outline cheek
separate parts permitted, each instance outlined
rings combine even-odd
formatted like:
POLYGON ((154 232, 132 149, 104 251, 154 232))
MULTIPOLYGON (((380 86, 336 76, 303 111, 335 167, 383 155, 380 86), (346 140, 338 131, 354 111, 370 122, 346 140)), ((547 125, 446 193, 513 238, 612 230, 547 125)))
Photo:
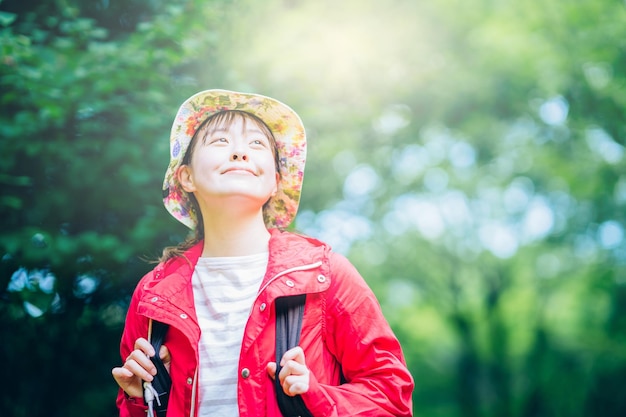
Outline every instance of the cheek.
POLYGON ((278 183, 279 179, 278 175, 276 175, 275 180, 272 182, 271 187, 271 195, 272 197, 276 195, 278 190, 278 183))
POLYGON ((228 158, 228 153, 226 150, 217 148, 209 149, 205 147, 198 147, 192 158, 192 165, 194 168, 194 172, 197 173, 204 172, 207 168, 214 167, 220 164, 225 159, 223 158, 228 158))

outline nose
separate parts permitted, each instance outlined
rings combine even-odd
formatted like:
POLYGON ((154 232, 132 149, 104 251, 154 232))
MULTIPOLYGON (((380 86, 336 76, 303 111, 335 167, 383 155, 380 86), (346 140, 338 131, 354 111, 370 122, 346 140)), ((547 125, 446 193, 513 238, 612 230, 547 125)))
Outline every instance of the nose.
POLYGON ((233 138, 233 140, 230 148, 232 153, 231 156, 231 161, 248 161, 248 154, 247 156, 248 149, 245 142, 242 138, 236 137, 238 138, 233 138))
POLYGON ((246 153, 241 151, 235 151, 231 156, 231 161, 247 161, 248 159, 248 157, 246 153))

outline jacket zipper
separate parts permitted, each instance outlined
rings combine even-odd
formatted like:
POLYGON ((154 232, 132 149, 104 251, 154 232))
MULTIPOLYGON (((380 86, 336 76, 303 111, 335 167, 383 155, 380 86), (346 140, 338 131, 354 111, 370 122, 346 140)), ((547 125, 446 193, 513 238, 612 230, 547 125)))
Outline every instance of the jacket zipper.
POLYGON ((316 268, 322 265, 322 261, 317 261, 316 263, 310 264, 300 266, 287 269, 277 274, 268 281, 264 286, 260 288, 257 294, 257 298, 270 284, 282 276, 295 271, 302 271, 316 268))
MULTIPOLYGON (((192 396, 191 401, 190 412, 189 417, 195 417, 196 409, 196 398, 198 394, 197 390, 198 376, 198 367, 196 367, 193 379, 192 386, 192 396)), ((162 269, 157 269, 155 272, 155 279, 159 279, 163 271, 162 269)), ((149 327, 148 332, 149 339, 151 335, 152 319, 150 319, 149 327)))
POLYGON ((197 385, 198 369, 196 366, 196 368, 193 381, 192 390, 192 395, 190 411, 190 417, 195 417, 196 400, 197 394, 198 396, 197 389, 197 385))
MULTIPOLYGON (((282 276, 295 271, 302 271, 317 268, 323 264, 322 260, 317 262, 310 264, 300 266, 287 269, 277 274, 273 277, 261 288, 257 294, 257 298, 270 284, 282 276)), ((198 368, 196 368, 193 381, 192 389, 192 393, 190 413, 190 417, 195 417, 195 413, 197 392, 197 386, 198 368)), ((161 271, 156 271, 157 279, 161 271)))

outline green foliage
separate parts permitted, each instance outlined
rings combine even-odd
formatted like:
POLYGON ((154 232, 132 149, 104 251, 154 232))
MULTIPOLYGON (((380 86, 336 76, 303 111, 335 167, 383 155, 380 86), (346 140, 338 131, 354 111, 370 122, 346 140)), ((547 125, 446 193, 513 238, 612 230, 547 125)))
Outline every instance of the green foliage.
POLYGON ((159 189, 168 159, 168 133, 178 104, 198 90, 215 87, 257 92, 284 100, 302 116, 308 131, 309 153, 301 210, 294 227, 328 241, 349 256, 376 292, 402 344, 416 383, 414 415, 449 416, 620 416, 626 409, 619 389, 626 376, 626 288, 625 64, 624 3, 593 0, 553 3, 474 0, 423 2, 405 0, 365 1, 137 0, 126 2, 47 1, 30 7, 6 0, 0 4, 0 253, 0 339, 5 341, 4 380, 16 381, 0 397, 0 415, 114 415, 115 386, 109 371, 118 362, 117 347, 129 293, 163 246, 180 241, 186 232, 162 207, 159 189))
POLYGON ((220 2, 207 10, 198 2, 171 2, 126 35, 116 34, 92 18, 84 18, 80 10, 60 3, 47 16, 27 11, 3 12, 0 33, 1 62, 0 67, 0 157, 2 192, 0 203, 2 261, 0 279, 0 337, 3 341, 6 365, 1 373, 5 380, 19 380, 0 395, 0 415, 113 415, 116 388, 109 371, 119 360, 117 351, 127 300, 137 280, 151 267, 143 258, 157 258, 159 248, 183 238, 185 232, 162 208, 160 189, 169 151, 168 133, 177 104, 197 89, 195 82, 184 75, 183 67, 196 56, 192 46, 174 41, 183 29, 210 48, 212 34, 199 24, 187 26, 186 15, 197 11, 207 25, 219 12, 220 2), (26 278, 17 285, 20 270, 26 278))

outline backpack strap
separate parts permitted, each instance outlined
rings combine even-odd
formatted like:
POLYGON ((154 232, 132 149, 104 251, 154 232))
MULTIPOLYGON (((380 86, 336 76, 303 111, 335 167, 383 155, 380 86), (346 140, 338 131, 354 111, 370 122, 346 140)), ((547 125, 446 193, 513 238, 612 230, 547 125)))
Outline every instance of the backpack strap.
MULTIPOLYGON (((151 319, 149 327, 149 339, 156 353, 151 359, 157 370, 157 373, 151 383, 144 382, 144 400, 151 410, 154 410, 155 417, 165 417, 172 383, 170 375, 164 365, 159 355, 160 349, 164 341, 169 326, 167 324, 151 319)), ((154 417, 153 415, 149 414, 149 417, 154 417)))
POLYGON ((276 299, 276 361, 277 367, 276 371, 275 386, 278 404, 282 414, 285 417, 312 417, 303 400, 300 395, 292 397, 285 394, 279 380, 278 375, 281 369, 280 362, 285 352, 299 344, 302 325, 302 321, 306 296, 306 294, 297 296, 283 297, 276 299))

